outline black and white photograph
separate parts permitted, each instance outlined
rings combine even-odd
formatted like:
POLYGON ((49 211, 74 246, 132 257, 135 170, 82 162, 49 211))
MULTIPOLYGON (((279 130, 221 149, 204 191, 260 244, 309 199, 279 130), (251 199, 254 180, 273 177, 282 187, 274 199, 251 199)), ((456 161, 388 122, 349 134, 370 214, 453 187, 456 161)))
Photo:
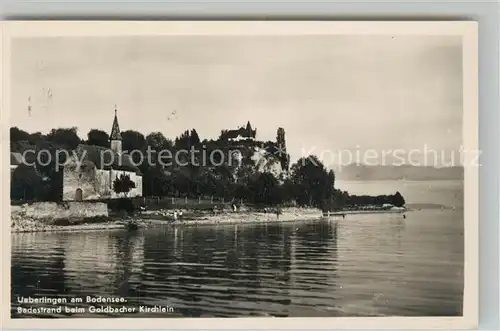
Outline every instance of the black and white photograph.
MULTIPOLYGON (((120 319, 140 319, 258 318, 372 318, 405 317, 463 318, 466 314, 466 289, 477 292, 477 284, 469 285, 478 261, 470 262, 477 245, 477 194, 475 190, 479 159, 475 123, 477 49, 467 52, 464 42, 475 41, 476 25, 457 21, 413 30, 394 22, 379 30, 376 23, 364 22, 365 32, 336 23, 329 34, 321 26, 310 30, 306 21, 284 34, 288 22, 226 22, 210 34, 210 23, 177 22, 168 33, 93 33, 92 22, 85 22, 74 35, 64 31, 64 21, 55 29, 42 29, 42 33, 12 33, 2 64, 9 63, 3 79, 8 103, 2 110, 4 121, 3 156, 10 154, 9 192, 2 203, 11 205, 3 224, 10 245, 3 257, 10 260, 10 320, 57 320, 120 319)), ((470 292, 471 303, 478 301, 470 292)))

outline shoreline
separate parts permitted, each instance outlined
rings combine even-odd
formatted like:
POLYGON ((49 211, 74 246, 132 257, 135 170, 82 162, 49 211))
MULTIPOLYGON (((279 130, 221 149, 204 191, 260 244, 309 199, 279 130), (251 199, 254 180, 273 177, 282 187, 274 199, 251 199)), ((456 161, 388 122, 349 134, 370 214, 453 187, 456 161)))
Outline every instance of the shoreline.
POLYGON ((412 211, 408 209, 403 209, 405 210, 351 210, 341 211, 329 212, 329 215, 332 216, 353 215, 360 214, 393 214, 404 213, 410 211, 412 211))
POLYGON ((97 222, 96 221, 84 220, 78 224, 58 225, 39 219, 24 219, 22 215, 17 215, 11 218, 11 233, 54 232, 72 232, 108 230, 121 230, 125 229, 134 230, 140 228, 146 228, 158 226, 190 227, 195 226, 229 225, 244 224, 287 223, 298 221, 308 221, 341 217, 348 215, 363 214, 402 213, 409 210, 351 210, 331 212, 327 215, 323 214, 321 210, 310 208, 283 208, 279 217, 274 213, 267 213, 259 211, 222 212, 214 215, 210 212, 204 212, 182 211, 187 214, 177 221, 169 220, 169 215, 165 215, 165 211, 153 211, 142 213, 134 217, 130 217, 125 218, 117 216, 110 216, 97 222))

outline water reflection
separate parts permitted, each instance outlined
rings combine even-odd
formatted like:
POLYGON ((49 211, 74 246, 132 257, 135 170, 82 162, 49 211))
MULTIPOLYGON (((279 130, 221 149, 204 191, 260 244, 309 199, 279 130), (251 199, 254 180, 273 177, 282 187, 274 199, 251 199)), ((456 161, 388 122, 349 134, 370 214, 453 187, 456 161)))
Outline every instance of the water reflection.
MULTIPOLYGON (((439 238, 460 239, 460 234, 448 226, 428 223, 416 225, 394 218, 380 218, 372 215, 349 219, 281 224, 240 225, 184 228, 154 228, 132 233, 124 231, 92 232, 88 233, 16 234, 12 236, 13 249, 12 262, 12 300, 15 307, 17 296, 54 295, 74 296, 95 295, 111 295, 127 297, 129 305, 135 306, 139 304, 171 306, 182 316, 343 316, 459 314, 463 279, 461 272, 463 253, 458 244, 439 244, 439 238), (443 270, 439 267, 444 258, 449 265, 443 270)), ((442 215, 437 215, 442 224, 448 219, 442 215)), ((420 220, 430 219, 428 215, 420 220)))

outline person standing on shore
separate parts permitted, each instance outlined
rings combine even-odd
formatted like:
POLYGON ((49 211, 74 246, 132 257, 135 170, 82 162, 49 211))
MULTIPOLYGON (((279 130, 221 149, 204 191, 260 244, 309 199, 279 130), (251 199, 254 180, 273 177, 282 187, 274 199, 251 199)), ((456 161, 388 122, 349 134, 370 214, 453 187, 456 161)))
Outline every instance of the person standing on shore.
POLYGON ((277 207, 276 210, 276 214, 278 220, 281 213, 281 211, 280 207, 277 207))

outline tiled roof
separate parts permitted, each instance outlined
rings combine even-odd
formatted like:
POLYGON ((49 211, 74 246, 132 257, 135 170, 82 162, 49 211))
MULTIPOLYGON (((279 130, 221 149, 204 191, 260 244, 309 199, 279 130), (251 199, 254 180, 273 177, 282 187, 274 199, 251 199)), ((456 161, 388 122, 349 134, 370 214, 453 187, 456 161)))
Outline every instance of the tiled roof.
POLYGON ((225 133, 225 137, 226 137, 229 139, 234 139, 238 137, 238 136, 250 138, 255 138, 255 130, 248 130, 244 128, 240 128, 236 130, 229 130, 225 133))
POLYGON ((120 131, 117 117, 116 113, 116 109, 115 111, 115 115, 114 119, 110 136, 110 140, 120 140, 122 139, 120 131))
POLYGON ((132 160, 129 155, 125 154, 119 154, 112 151, 108 148, 103 147, 99 146, 81 144, 77 147, 76 152, 77 155, 82 162, 87 160, 93 162, 98 169, 108 170, 110 169, 128 171, 137 173, 141 173, 137 166, 135 166, 132 160))

